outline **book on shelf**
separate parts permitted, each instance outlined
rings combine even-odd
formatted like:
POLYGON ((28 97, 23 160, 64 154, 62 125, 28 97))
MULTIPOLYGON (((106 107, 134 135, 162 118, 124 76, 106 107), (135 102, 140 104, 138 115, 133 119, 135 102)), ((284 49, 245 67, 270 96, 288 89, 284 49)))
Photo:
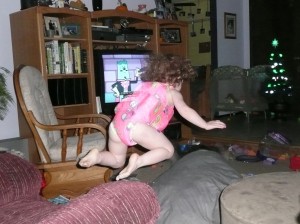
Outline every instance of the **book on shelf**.
POLYGON ((46 52, 48 51, 50 52, 49 48, 50 50, 51 48, 51 53, 47 54, 49 53, 46 54, 46 58, 49 55, 50 58, 47 58, 47 62, 49 61, 48 66, 48 70, 50 66, 51 71, 52 71, 51 64, 53 68, 53 72, 48 71, 51 74, 59 74, 61 73, 60 68, 60 56, 58 40, 53 40, 45 43, 46 51, 46 52), (52 63, 50 61, 51 59, 52 63))
POLYGON ((70 105, 75 104, 81 104, 88 103, 88 88, 87 79, 85 78, 64 78, 60 79, 49 79, 48 82, 48 86, 50 98, 53 105, 54 106, 70 105))
POLYGON ((77 79, 74 79, 74 86, 73 91, 74 89, 74 95, 75 103, 77 104, 88 103, 88 93, 87 82, 86 78, 81 78, 77 79))
POLYGON ((52 79, 49 79, 48 82, 48 89, 51 101, 53 106, 61 105, 60 104, 58 101, 58 88, 56 87, 57 83, 56 80, 52 79))
POLYGON ((87 79, 85 78, 76 79, 79 81, 75 84, 77 84, 75 88, 76 88, 76 91, 79 91, 79 94, 78 98, 81 103, 87 103, 89 102, 88 95, 88 86, 87 79))
POLYGON ((52 74, 54 73, 53 66, 53 58, 52 60, 53 56, 52 49, 50 47, 46 47, 46 51, 47 63, 47 68, 48 74, 52 74))
POLYGON ((60 69, 62 74, 66 73, 65 68, 65 57, 64 48, 63 44, 59 44, 60 58, 60 69))
POLYGON ((48 82, 48 88, 51 101, 54 107, 55 106, 59 106, 65 104, 63 103, 64 99, 64 93, 62 91, 63 87, 62 85, 62 81, 59 79, 49 79, 48 82))
POLYGON ((100 96, 97 96, 96 99, 96 106, 97 112, 98 114, 102 113, 102 108, 101 103, 100 96))
POLYGON ((45 43, 46 55, 47 66, 48 74, 59 74, 86 73, 88 69, 87 68, 87 50, 81 48, 80 44, 76 43, 62 42, 58 42, 58 40, 53 40, 45 43))
POLYGON ((80 54, 81 52, 81 69, 83 73, 87 73, 88 71, 87 56, 87 50, 85 49, 81 49, 80 54))
POLYGON ((81 66, 81 57, 80 50, 81 52, 80 45, 78 44, 76 44, 72 46, 73 57, 73 61, 74 71, 76 73, 82 73, 81 66))
POLYGON ((64 59, 65 73, 68 74, 72 74, 74 72, 73 67, 73 57, 72 46, 69 42, 65 42, 63 43, 64 53, 64 59))

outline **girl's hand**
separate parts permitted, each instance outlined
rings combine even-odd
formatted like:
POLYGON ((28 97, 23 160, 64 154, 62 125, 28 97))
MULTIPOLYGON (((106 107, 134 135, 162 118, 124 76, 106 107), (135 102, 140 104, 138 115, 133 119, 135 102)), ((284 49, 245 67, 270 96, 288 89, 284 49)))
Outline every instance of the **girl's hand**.
POLYGON ((209 130, 217 128, 222 129, 226 128, 226 124, 222 122, 219 120, 211 120, 213 121, 208 121, 205 128, 207 130, 209 130))

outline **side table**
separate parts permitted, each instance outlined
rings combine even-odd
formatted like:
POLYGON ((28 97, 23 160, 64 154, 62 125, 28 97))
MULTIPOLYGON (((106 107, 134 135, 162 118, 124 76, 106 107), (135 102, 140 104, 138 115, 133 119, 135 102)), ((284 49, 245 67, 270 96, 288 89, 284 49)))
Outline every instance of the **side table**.
POLYGON ((234 183, 225 188, 221 195, 220 201, 221 205, 221 216, 222 224, 280 224, 296 224, 300 223, 300 173, 294 172, 275 172, 271 173, 266 173, 246 178, 240 181, 234 183))

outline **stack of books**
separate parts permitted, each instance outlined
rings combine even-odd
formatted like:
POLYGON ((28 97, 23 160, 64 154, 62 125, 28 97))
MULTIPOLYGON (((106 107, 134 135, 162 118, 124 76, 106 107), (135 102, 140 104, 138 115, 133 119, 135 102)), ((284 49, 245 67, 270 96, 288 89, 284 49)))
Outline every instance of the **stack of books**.
POLYGON ((47 68, 48 74, 64 74, 83 73, 87 73, 87 53, 86 49, 82 49, 79 43, 60 42, 57 40, 52 40, 45 43, 47 62, 47 68))

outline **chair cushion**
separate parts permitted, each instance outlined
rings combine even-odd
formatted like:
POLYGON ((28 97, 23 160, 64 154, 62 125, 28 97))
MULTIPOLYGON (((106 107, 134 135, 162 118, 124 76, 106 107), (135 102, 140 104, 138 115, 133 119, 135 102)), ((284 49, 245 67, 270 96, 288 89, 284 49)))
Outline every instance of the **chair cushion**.
MULTIPOLYGON (((35 117, 40 123, 48 125, 54 125, 58 124, 58 122, 50 98, 47 85, 45 80, 44 80, 40 71, 33 67, 29 66, 25 66, 20 73, 20 85, 23 95, 24 99, 27 109, 32 111, 35 117)), ((39 128, 37 128, 40 137, 53 163, 54 162, 61 162, 61 152, 62 142, 61 135, 60 131, 45 131, 39 128)), ((93 148, 97 148, 102 151, 106 145, 106 139, 102 134, 98 133, 94 133, 89 135, 85 135, 83 141, 83 147, 82 152, 86 152, 93 148)), ((67 161, 76 159, 78 137, 76 136, 67 139, 67 154, 66 159, 67 161)), ((41 160, 42 162, 46 162, 42 154, 40 154, 41 160)))
MULTIPOLYGON (((20 73, 20 86, 25 103, 28 111, 32 111, 36 120, 43 124, 48 125, 54 125, 58 124, 58 123, 51 101, 48 91, 48 88, 45 80, 44 80, 40 71, 33 67, 29 66, 25 66, 20 73)), ((51 144, 56 141, 60 138, 60 131, 45 131, 41 129, 37 128, 37 130, 47 150, 49 149, 51 144)), ((40 154, 42 162, 45 162, 45 159, 40 154)))
MULTIPOLYGON (((98 133, 93 133, 88 135, 84 135, 83 140, 83 146, 82 151, 83 153, 88 152, 91 148, 96 148, 100 151, 104 150, 106 145, 106 139, 102 134, 98 133)), ((73 137, 69 137, 67 140, 67 152, 66 159, 67 161, 71 160, 75 160, 77 157, 76 153, 77 149, 77 146, 78 138, 79 137, 75 136, 73 137)), ((50 157, 53 162, 57 162, 61 161, 61 153, 62 139, 58 139, 53 145, 52 144, 49 151, 50 153, 50 157)))
POLYGON ((42 184, 42 179, 41 174, 34 166, 34 165, 25 160, 18 157, 9 153, 0 153, 0 205, 6 204, 13 201, 19 200, 22 198, 36 198, 39 194, 42 184))

